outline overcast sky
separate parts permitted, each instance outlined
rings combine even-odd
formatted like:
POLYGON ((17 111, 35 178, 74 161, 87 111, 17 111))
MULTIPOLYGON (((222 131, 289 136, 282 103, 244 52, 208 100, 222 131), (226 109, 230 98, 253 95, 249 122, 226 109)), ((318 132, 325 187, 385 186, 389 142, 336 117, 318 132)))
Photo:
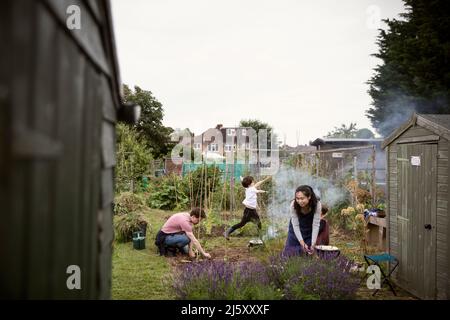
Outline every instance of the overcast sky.
POLYGON ((164 125, 176 128, 189 128, 197 134, 220 123, 226 126, 236 126, 241 119, 258 119, 271 124, 282 139, 291 145, 304 144, 324 134, 343 123, 357 122, 358 128, 371 128, 365 113, 371 102, 366 84, 379 60, 369 55, 377 51, 376 41, 377 27, 384 27, 380 19, 397 17, 404 9, 402 0, 308 0, 122 0, 112 0, 114 24, 122 81, 132 86, 137 85, 146 90, 150 90, 163 105, 165 112, 164 125))

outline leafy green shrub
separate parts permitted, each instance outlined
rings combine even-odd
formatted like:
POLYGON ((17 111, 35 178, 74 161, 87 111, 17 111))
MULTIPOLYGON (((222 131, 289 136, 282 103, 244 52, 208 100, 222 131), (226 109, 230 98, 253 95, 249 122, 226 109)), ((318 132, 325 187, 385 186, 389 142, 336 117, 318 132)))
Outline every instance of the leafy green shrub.
POLYGON ((350 204, 351 203, 347 200, 346 200, 338 202, 335 206, 331 207, 327 214, 327 218, 326 218, 330 224, 336 226, 340 226, 341 228, 345 228, 345 221, 342 219, 341 214, 342 209, 343 209, 347 208, 350 204))
POLYGON ((159 209, 168 210, 181 210, 186 209, 189 205, 189 196, 185 192, 186 188, 183 179, 176 175, 170 175, 155 180, 150 190, 149 195, 147 202, 150 207, 159 209))
POLYGON ((138 132, 133 128, 124 124, 118 124, 116 128, 117 137, 116 154, 117 161, 116 172, 116 192, 129 191, 133 191, 134 188, 139 186, 139 181, 143 176, 151 174, 153 170, 152 163, 151 149, 148 148, 144 140, 140 138, 138 132))

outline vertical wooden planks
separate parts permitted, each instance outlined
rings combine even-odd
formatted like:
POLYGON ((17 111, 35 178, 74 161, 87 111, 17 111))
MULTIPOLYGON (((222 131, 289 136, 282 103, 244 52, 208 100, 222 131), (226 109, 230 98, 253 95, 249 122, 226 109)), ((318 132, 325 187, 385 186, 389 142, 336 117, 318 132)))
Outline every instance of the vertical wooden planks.
MULTIPOLYGON (((390 233, 391 225, 390 227, 391 222, 391 218, 390 213, 391 215, 390 200, 390 193, 391 187, 389 179, 390 165, 389 161, 390 155, 391 150, 389 146, 385 150, 386 164, 385 179, 387 188, 386 191, 386 199, 387 203, 386 208, 386 217, 387 221, 386 228, 386 251, 391 254, 392 254, 391 249, 390 233)), ((355 167, 356 169, 356 165, 355 163, 355 167)))
POLYGON ((436 284, 436 196, 437 180, 436 175, 437 159, 437 144, 417 144, 415 145, 403 145, 398 149, 399 171, 399 201, 401 205, 402 214, 399 219, 403 221, 400 227, 401 239, 399 243, 401 262, 408 264, 399 271, 401 279, 405 279, 404 286, 410 291, 421 298, 436 298, 436 284), (419 166, 411 165, 410 160, 412 156, 420 156, 421 162, 419 166), (425 224, 430 224, 435 227, 430 231, 424 228, 425 224))
POLYGON ((98 101, 97 97, 98 93, 98 74, 91 65, 87 64, 86 71, 84 77, 84 90, 83 131, 81 131, 83 151, 81 161, 81 169, 82 182, 79 187, 79 193, 81 196, 81 203, 82 207, 80 219, 80 226, 82 226, 78 231, 80 239, 79 257, 80 256, 85 274, 82 284, 84 288, 83 297, 91 299, 96 298, 96 275, 95 271, 96 267, 95 251, 96 233, 96 223, 95 214, 98 207, 99 203, 95 198, 97 194, 95 188, 98 188, 96 181, 100 167, 98 163, 99 141, 99 114, 98 101))
POLYGON ((424 267, 425 249, 428 244, 425 233, 424 225, 429 215, 430 191, 428 187, 430 182, 429 178, 426 174, 429 159, 426 156, 426 148, 422 145, 413 145, 409 147, 414 151, 411 152, 411 156, 419 156, 421 160, 421 166, 410 166, 416 177, 414 184, 411 186, 416 204, 411 208, 414 216, 414 227, 415 225, 413 236, 415 239, 415 247, 410 249, 415 251, 415 258, 413 262, 415 271, 414 278, 415 285, 419 293, 423 294, 424 290, 424 267))
MULTIPOLYGON (((390 248, 391 252, 394 256, 399 257, 399 248, 398 225, 399 225, 398 218, 398 170, 397 151, 397 147, 394 143, 389 146, 389 160, 388 164, 389 168, 387 182, 389 186, 388 200, 388 206, 389 210, 388 214, 389 224, 389 238, 390 248)), ((398 272, 397 268, 395 275, 396 276, 398 272)))
POLYGON ((404 159, 406 158, 405 145, 397 145, 397 151, 398 181, 398 223, 398 233, 399 255, 400 264, 399 267, 399 277, 401 282, 408 286, 408 271, 407 266, 408 262, 407 257, 407 248, 408 242, 407 235, 408 231, 407 229, 408 225, 407 208, 406 196, 404 188, 407 182, 406 178, 405 165, 404 159))
MULTIPOLYGON (((2 214, 2 223, 0 223, 0 251, 7 256, 13 253, 9 231, 10 229, 11 218, 7 213, 13 213, 10 204, 11 195, 9 186, 11 173, 10 167, 12 161, 11 157, 10 142, 11 140, 9 136, 11 131, 10 108, 11 110, 10 99, 10 83, 12 74, 10 70, 11 62, 11 56, 7 50, 0 50, 0 203, 2 203, 2 209, 7 214, 2 214)), ((12 15, 12 0, 0 1, 0 37, 5 47, 12 51, 13 47, 11 41, 10 27, 12 23, 11 19, 12 15)), ((0 264, 0 281, 1 285, 4 290, 0 291, 0 298, 4 299, 8 298, 7 293, 14 291, 12 279, 10 279, 9 274, 13 269, 13 265, 12 261, 5 261, 0 264)))
MULTIPOLYGON (((5 238, 5 256, 9 257, 7 262, 5 284, 10 297, 27 297, 26 286, 28 279, 25 267, 28 263, 28 253, 33 248, 28 247, 27 236, 29 224, 27 213, 29 211, 27 195, 29 194, 27 183, 30 172, 29 162, 24 159, 19 159, 13 155, 9 185, 11 198, 11 205, 10 212, 4 222, 7 226, 5 238)), ((26 128, 29 122, 28 107, 31 102, 31 95, 23 93, 32 91, 32 82, 30 77, 33 67, 29 48, 34 46, 34 41, 32 34, 34 23, 34 17, 35 3, 23 0, 12 1, 11 8, 11 17, 12 27, 7 29, 11 34, 11 59, 12 81, 10 85, 12 127, 13 133, 22 128, 26 128), (13 19, 20 16, 22 19, 13 19)), ((13 142, 16 138, 14 134, 12 138, 13 142)))
MULTIPOLYGON (((446 240, 447 247, 446 254, 446 266, 445 270, 446 270, 445 276, 447 280, 445 294, 446 292, 446 299, 450 299, 450 214, 449 210, 450 202, 450 159, 448 159, 447 162, 448 163, 447 170, 447 213, 446 211, 447 224, 443 227, 446 232, 447 237, 446 240)), ((447 152, 450 151, 450 141, 448 141, 444 144, 445 143, 441 143, 447 147, 447 152)))
MULTIPOLYGON (((92 139, 94 142, 92 146, 91 163, 91 183, 93 191, 91 195, 90 201, 89 220, 90 224, 89 229, 90 258, 89 265, 89 276, 92 281, 90 281, 90 298, 97 299, 99 298, 99 291, 98 287, 99 279, 102 275, 98 273, 99 267, 98 260, 99 252, 100 252, 98 244, 98 212, 101 205, 101 132, 102 114, 100 108, 95 108, 92 118, 93 122, 93 126, 92 139)), ((102 92, 96 89, 100 82, 100 76, 97 72, 96 75, 95 86, 90 89, 94 91, 94 105, 99 106, 102 102, 102 92)))
POLYGON ((426 254, 429 256, 428 264, 426 266, 429 268, 425 268, 425 276, 426 280, 425 285, 427 289, 427 296, 431 299, 436 299, 436 271, 437 273, 436 264, 436 246, 437 242, 436 235, 437 230, 436 226, 437 218, 437 172, 437 144, 433 144, 428 146, 431 148, 430 152, 427 152, 429 159, 431 168, 430 177, 430 193, 431 191, 430 199, 430 222, 428 222, 432 225, 432 229, 428 232, 430 233, 429 253, 426 254))
MULTIPOLYGON (((51 258, 50 243, 52 235, 52 217, 53 179, 52 180, 55 159, 43 159, 35 158, 30 160, 30 175, 28 182, 30 190, 29 197, 29 228, 28 245, 30 249, 29 256, 29 261, 26 267, 29 280, 27 284, 27 295, 34 299, 50 299, 50 284, 47 275, 50 265, 51 258)), ((56 25, 46 10, 39 1, 36 5, 36 46, 34 50, 33 61, 34 70, 32 79, 33 83, 32 99, 29 111, 31 132, 42 134, 53 139, 56 120, 54 116, 56 91, 56 70, 54 63, 57 52, 47 50, 53 47, 56 41, 56 25)))
POLYGON ((429 182, 425 174, 427 170, 428 159, 425 156, 424 147, 421 145, 411 145, 413 151, 409 158, 411 162, 411 156, 419 156, 421 160, 421 166, 410 166, 411 170, 415 176, 415 183, 409 187, 412 189, 413 198, 416 204, 410 208, 414 217, 414 230, 413 234, 415 246, 411 250, 415 253, 413 263, 415 272, 413 275, 419 292, 424 292, 424 249, 427 244, 425 242, 426 240, 424 236, 424 223, 426 216, 430 213, 427 213, 427 207, 429 211, 429 202, 430 190, 427 188, 421 188, 421 186, 428 185, 429 182))
POLYGON ((81 24, 82 22, 81 29, 68 32, 66 33, 75 40, 74 42, 82 48, 86 57, 106 74, 111 75, 111 68, 107 60, 105 50, 104 44, 102 40, 101 29, 96 20, 91 14, 91 10, 87 8, 84 1, 80 0, 44 0, 55 14, 57 18, 64 27, 66 26, 67 13, 65 12, 70 5, 75 5, 79 6, 82 13, 81 24))
POLYGON ((84 87, 83 86, 84 81, 85 61, 78 49, 65 33, 60 31, 58 35, 58 41, 57 45, 61 47, 60 58, 58 69, 58 96, 57 101, 58 109, 58 137, 64 146, 64 153, 57 166, 56 180, 57 190, 55 190, 56 203, 54 231, 55 229, 54 239, 56 255, 54 263, 55 268, 54 272, 55 276, 53 287, 58 296, 66 298, 73 298, 78 297, 80 293, 76 290, 70 291, 66 288, 66 270, 69 265, 79 265, 77 250, 80 241, 77 231, 80 227, 78 217, 80 210, 80 194, 78 193, 80 186, 81 137, 84 87))

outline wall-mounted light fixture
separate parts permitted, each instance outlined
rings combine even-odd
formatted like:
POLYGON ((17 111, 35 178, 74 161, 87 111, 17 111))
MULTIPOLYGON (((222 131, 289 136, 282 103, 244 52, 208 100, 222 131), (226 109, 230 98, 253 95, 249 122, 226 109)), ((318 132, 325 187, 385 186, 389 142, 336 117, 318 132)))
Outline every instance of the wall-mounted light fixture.
POLYGON ((138 105, 134 103, 130 102, 127 102, 122 104, 118 112, 118 119, 119 121, 131 124, 137 124, 141 116, 141 107, 138 105))

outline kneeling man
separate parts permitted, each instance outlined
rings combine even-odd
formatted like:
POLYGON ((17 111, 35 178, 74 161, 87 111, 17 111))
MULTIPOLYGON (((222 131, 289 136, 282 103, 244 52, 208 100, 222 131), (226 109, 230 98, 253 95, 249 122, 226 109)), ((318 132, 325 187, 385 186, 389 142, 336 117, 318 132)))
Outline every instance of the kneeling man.
POLYGON ((210 254, 204 251, 201 245, 194 235, 193 232, 193 225, 198 224, 201 220, 206 219, 206 212, 202 209, 197 207, 188 212, 176 213, 169 218, 157 234, 155 243, 158 247, 161 255, 165 255, 168 248, 178 249, 191 257, 195 257, 193 250, 193 244, 203 256, 207 258, 211 258, 210 254))

